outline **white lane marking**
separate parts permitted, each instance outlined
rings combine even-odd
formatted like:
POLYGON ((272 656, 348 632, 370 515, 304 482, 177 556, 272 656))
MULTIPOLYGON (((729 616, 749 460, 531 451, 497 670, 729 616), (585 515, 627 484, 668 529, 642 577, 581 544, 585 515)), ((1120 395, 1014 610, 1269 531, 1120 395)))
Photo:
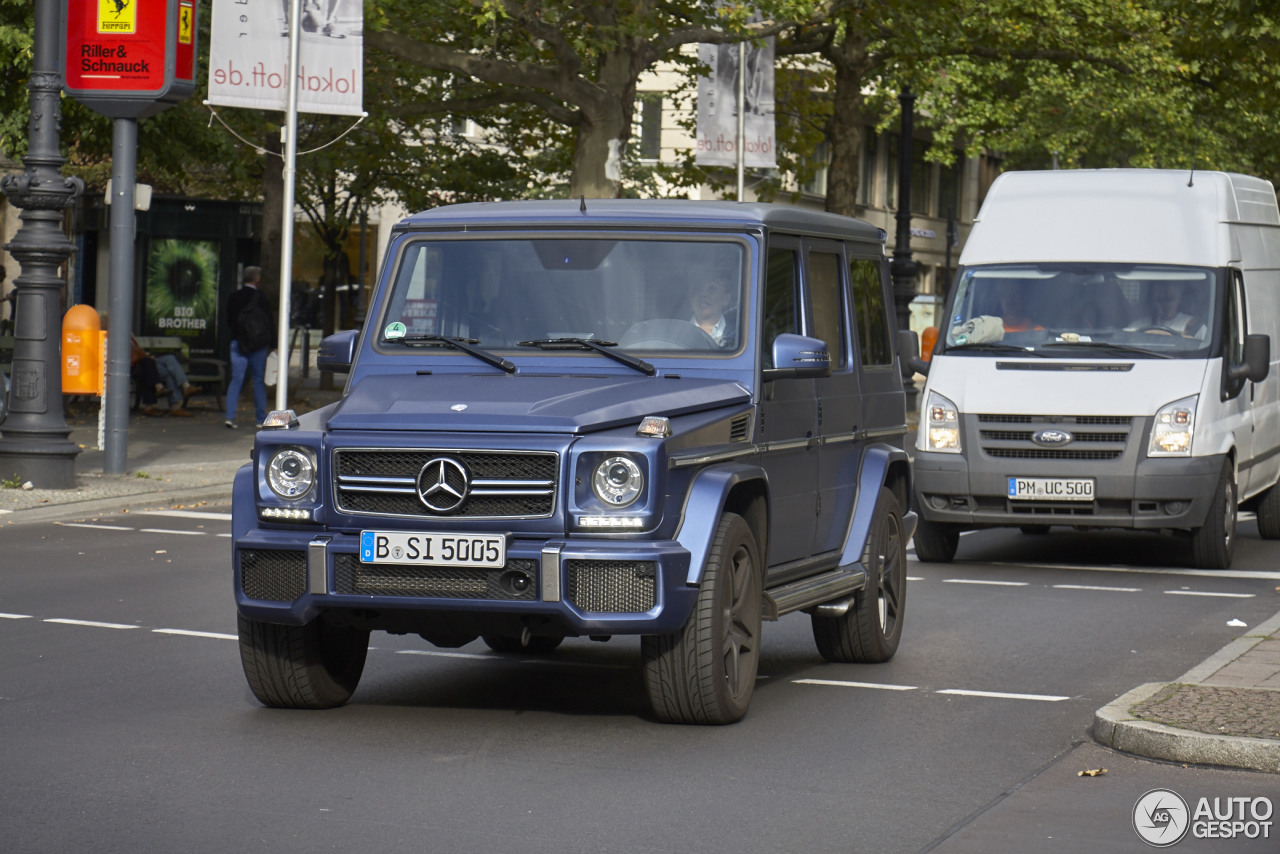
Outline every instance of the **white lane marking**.
POLYGON ((100 530, 133 531, 134 527, 101 524, 81 523, 56 523, 62 526, 67 527, 84 528, 100 530))
POLYGON ((230 640, 238 640, 238 636, 229 634, 178 629, 153 629, 152 633, 171 635, 186 636, 191 637, 230 640))
POLYGON ((142 528, 139 532, 162 534, 184 535, 199 536, 203 536, 208 533, 204 531, 178 530, 170 529, 142 528))
POLYGON ((862 688, 896 691, 909 691, 918 690, 917 686, 896 685, 892 684, 816 679, 798 679, 792 681, 796 684, 806 684, 826 686, 862 688))
POLYGON ((1056 589, 1111 592, 1141 592, 1141 588, 1129 587, 1116 587, 1089 585, 1057 584, 1052 587, 1056 589))
POLYGON ((451 652, 443 652, 431 650, 398 650, 396 654, 419 655, 437 657, 469 659, 482 660, 491 660, 496 657, 489 655, 451 652))
POLYGON ((1222 592, 1208 592, 1184 590, 1167 590, 1163 593, 1170 595, 1200 596, 1205 597, 1234 598, 1255 598, 1255 594, 1232 593, 1222 592))
POLYGON ((136 629, 140 627, 135 625, 111 623, 60 618, 48 618, 42 622, 69 625, 123 630, 130 629, 136 629))
POLYGON ((1021 582, 990 580, 955 578, 942 579, 944 583, 965 584, 999 586, 1022 587, 1029 586, 1029 582, 1021 582))
POLYGON ((1008 562, 973 562, 978 565, 1010 567, 1023 570, 1056 569, 1075 571, 1086 571, 1183 576, 1280 581, 1280 572, 1271 571, 1227 570, 1206 570, 1171 568, 1147 568, 1124 565, 1094 565, 1038 563, 1032 564, 1016 564, 1008 562))
POLYGON ((232 538, 233 535, 230 533, 219 533, 215 535, 220 538, 232 538))
POLYGON ((925 579, 924 577, 916 576, 907 576, 907 581, 924 581, 925 579))
POLYGON ((1050 702, 1056 702, 1068 700, 1068 696, 1030 694, 978 691, 959 689, 944 689, 934 692, 940 694, 957 695, 974 697, 1004 699, 1013 699, 1050 702))
POLYGON ((31 619, 32 615, 27 615, 7 613, 0 613, 0 619, 18 620, 25 619, 31 619))
POLYGON ((226 521, 230 522, 233 516, 229 513, 205 511, 171 510, 149 510, 143 511, 140 515, 173 517, 182 518, 207 519, 226 521))

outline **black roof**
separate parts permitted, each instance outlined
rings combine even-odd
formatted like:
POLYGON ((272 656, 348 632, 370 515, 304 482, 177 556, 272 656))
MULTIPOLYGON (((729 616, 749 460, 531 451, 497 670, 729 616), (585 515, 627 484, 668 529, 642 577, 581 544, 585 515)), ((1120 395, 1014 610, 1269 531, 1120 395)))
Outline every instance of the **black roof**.
POLYGON ((845 239, 857 239, 884 243, 886 235, 883 229, 858 219, 789 205, 746 202, 651 199, 564 199, 473 203, 445 206, 410 215, 397 224, 396 230, 479 229, 522 227, 645 227, 751 229, 764 228, 769 230, 845 239))

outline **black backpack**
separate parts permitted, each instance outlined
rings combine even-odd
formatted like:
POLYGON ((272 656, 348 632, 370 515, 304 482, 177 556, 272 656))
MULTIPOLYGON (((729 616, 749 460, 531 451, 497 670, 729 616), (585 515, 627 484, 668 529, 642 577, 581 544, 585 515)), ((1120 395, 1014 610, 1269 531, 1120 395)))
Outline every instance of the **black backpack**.
POLYGON ((264 299, 260 292, 254 289, 250 303, 238 314, 236 336, 242 352, 249 353, 268 347, 275 339, 275 332, 270 314, 264 304, 264 299))

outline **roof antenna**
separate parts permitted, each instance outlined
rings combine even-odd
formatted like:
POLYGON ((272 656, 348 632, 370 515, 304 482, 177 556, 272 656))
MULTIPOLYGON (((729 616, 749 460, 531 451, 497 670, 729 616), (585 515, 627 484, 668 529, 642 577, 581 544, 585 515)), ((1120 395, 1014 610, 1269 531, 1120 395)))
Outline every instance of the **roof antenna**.
POLYGON ((587 210, 585 202, 585 196, 584 194, 580 196, 580 213, 586 214, 587 210))

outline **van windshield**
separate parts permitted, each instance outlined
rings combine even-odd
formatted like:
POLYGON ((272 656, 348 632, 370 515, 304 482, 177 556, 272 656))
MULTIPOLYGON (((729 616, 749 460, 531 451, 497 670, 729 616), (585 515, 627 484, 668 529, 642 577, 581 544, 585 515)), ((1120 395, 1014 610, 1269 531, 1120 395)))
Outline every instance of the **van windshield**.
POLYGON ((1212 343, 1220 278, 1216 270, 1196 267, 1137 264, 1041 264, 972 266, 961 270, 944 333, 947 349, 963 350, 967 346, 999 343, 1048 356, 1092 357, 1105 358, 1119 353, 1177 358, 1203 357, 1212 343))
POLYGON ((747 246, 737 238, 650 238, 606 235, 585 237, 534 237, 424 238, 406 243, 398 256, 395 280, 378 323, 378 347, 386 352, 423 353, 421 344, 434 336, 463 339, 488 351, 574 355, 599 353, 601 347, 664 356, 677 352, 714 358, 732 356, 743 343, 741 310, 747 279, 747 246))

